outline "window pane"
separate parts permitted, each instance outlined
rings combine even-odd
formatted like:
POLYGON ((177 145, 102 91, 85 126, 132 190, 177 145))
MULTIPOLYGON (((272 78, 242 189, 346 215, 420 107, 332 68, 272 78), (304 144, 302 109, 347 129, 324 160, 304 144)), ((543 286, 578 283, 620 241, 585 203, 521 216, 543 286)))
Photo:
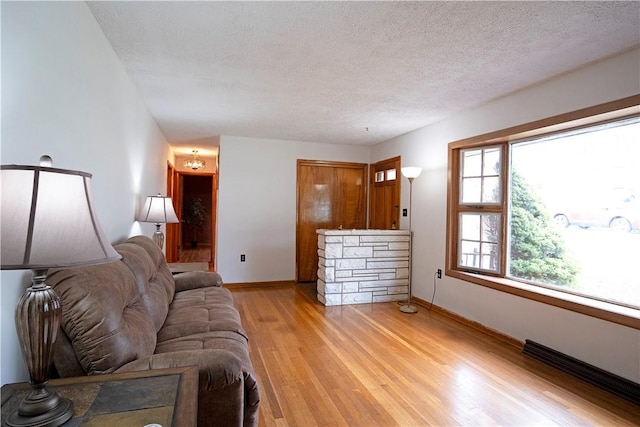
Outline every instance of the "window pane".
POLYGON ((462 188, 461 195, 461 202, 466 204, 477 203, 481 203, 482 178, 463 178, 461 188, 462 188))
POLYGON ((491 242, 497 242, 499 237, 499 215, 482 215, 482 241, 491 242))
POLYGON ((466 150, 462 151, 462 177, 477 176, 481 176, 482 166, 482 149, 476 149, 474 150, 466 150))
POLYGON ((471 240, 480 241, 480 215, 474 215, 467 214, 461 216, 461 238, 464 240, 471 240))
POLYGON ((634 271, 640 252, 640 175, 637 170, 640 157, 640 119, 636 118, 568 133, 514 143, 511 149, 510 224, 507 274, 512 277, 524 279, 559 289, 640 307, 640 277, 634 271))
POLYGON ((497 270, 497 265, 498 255, 497 253, 498 245, 496 244, 483 243, 481 247, 481 255, 482 253, 481 262, 481 268, 487 270, 497 270))
POLYGON ((500 202, 500 198, 501 194, 500 189, 500 181, 499 177, 489 177, 483 179, 482 198, 482 202, 487 203, 496 203, 500 202))
POLYGON ((386 171, 386 173, 387 181, 391 181, 396 179, 396 169, 390 169, 386 171))
POLYGON ((499 175, 501 168, 501 149, 498 147, 493 147, 484 150, 483 175, 499 175))
POLYGON ((499 204, 502 198, 501 183, 501 147, 489 147, 485 148, 465 150, 461 151, 461 158, 462 166, 460 180, 460 203, 465 204, 499 204))
POLYGON ((385 174, 384 171, 379 171, 375 173, 375 182, 383 182, 385 178, 385 174))
POLYGON ((479 264, 480 242, 462 241, 461 250, 460 266, 464 267, 479 268, 479 264))
POLYGON ((466 267, 491 271, 495 272, 499 271, 500 249, 500 214, 490 214, 464 213, 460 215, 460 241, 459 248, 461 249, 459 259, 459 267, 466 267))

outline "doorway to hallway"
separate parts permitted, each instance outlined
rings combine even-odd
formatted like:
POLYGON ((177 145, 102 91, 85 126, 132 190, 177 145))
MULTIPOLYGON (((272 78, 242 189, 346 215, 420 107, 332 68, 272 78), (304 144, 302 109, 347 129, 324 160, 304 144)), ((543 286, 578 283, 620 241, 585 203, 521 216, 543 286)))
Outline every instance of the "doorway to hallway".
POLYGON ((181 263, 208 262, 210 271, 214 269, 215 251, 215 241, 217 195, 216 174, 182 172, 169 169, 173 176, 168 182, 168 189, 174 201, 174 206, 180 222, 172 233, 168 233, 167 246, 167 262, 181 263))

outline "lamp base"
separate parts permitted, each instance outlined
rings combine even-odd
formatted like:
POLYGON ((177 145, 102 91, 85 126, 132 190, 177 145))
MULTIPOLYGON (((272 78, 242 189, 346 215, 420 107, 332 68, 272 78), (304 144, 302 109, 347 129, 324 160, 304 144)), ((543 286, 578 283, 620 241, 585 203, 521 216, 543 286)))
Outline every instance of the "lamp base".
POLYGON ((73 405, 68 399, 62 398, 55 392, 46 388, 50 375, 54 345, 60 324, 61 312, 60 299, 53 289, 45 283, 46 277, 46 270, 34 270, 32 280, 32 286, 28 287, 17 303, 15 317, 16 329, 21 348, 28 370, 32 389, 21 402, 16 411, 10 414, 6 421, 6 425, 14 427, 30 426, 43 427, 54 427, 59 426, 71 418, 73 414, 73 405))
POLYGON ((161 230, 160 228, 161 224, 157 223, 159 224, 156 224, 156 230, 153 235, 153 239, 158 246, 162 249, 163 248, 164 240, 164 235, 161 230))
POLYGON ((408 304, 404 304, 400 306, 399 310, 404 313, 413 314, 418 312, 417 308, 415 306, 408 304))
POLYGON ((65 398, 60 397, 54 392, 43 388, 40 390, 35 390, 21 402, 17 410, 10 414, 6 421, 6 425, 12 427, 24 427, 28 426, 45 427, 56 427, 62 425, 72 417, 73 413, 73 405, 71 401, 65 398))

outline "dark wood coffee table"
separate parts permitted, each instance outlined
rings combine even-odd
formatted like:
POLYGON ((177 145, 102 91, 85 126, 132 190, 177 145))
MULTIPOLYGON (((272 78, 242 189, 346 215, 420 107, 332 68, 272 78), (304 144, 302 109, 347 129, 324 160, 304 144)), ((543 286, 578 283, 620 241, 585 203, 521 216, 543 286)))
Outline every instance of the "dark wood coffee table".
MULTIPOLYGON (((166 427, 197 426, 198 367, 175 368, 70 378, 51 380, 48 386, 61 396, 70 399, 74 406, 74 416, 63 426, 144 426, 150 424, 156 424, 166 427)), ((2 386, 1 393, 2 401, 1 418, 3 426, 7 417, 16 409, 23 398, 30 390, 29 383, 16 383, 2 386)))

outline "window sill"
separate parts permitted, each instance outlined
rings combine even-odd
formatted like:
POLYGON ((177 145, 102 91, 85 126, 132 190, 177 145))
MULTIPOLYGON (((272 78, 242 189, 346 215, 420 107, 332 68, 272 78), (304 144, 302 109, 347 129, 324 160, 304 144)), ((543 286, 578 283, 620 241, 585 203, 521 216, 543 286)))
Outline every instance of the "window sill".
POLYGON ((445 275, 518 296, 586 315, 640 330, 640 310, 580 296, 527 284, 508 279, 452 270, 448 270, 445 275))

